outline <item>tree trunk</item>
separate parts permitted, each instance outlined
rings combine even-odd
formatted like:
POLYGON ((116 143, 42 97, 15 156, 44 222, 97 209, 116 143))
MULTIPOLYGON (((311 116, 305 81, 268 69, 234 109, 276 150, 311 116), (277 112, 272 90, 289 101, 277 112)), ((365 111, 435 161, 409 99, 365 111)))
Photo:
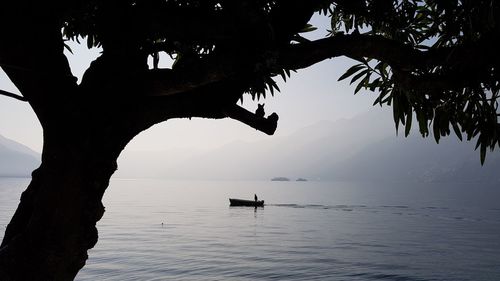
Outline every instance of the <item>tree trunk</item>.
POLYGON ((91 135, 100 136, 97 140, 87 136, 78 135, 78 129, 68 129, 74 131, 61 133, 61 130, 52 130, 52 134, 45 129, 44 140, 44 147, 41 166, 33 172, 31 182, 22 195, 20 204, 7 228, 0 249, 0 280, 73 280, 87 259, 87 251, 96 244, 98 237, 96 223, 103 215, 104 209, 101 200, 110 178, 116 168, 116 160, 124 145, 119 145, 116 141, 114 147, 110 147, 111 140, 103 140, 103 131, 91 135))

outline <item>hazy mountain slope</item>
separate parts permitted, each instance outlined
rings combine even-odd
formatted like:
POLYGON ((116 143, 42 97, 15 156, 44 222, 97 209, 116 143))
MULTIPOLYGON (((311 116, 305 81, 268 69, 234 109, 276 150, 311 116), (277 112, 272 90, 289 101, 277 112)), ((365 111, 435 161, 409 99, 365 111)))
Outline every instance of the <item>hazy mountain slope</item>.
POLYGON ((479 155, 471 142, 461 142, 452 136, 441 140, 438 146, 431 137, 424 139, 416 134, 407 138, 401 137, 397 138, 391 137, 369 145, 352 157, 332 166, 325 165, 322 170, 318 172, 318 176, 327 179, 355 180, 390 181, 459 182, 495 182, 500 180, 500 158, 498 152, 490 153, 484 166, 480 166, 479 155))
POLYGON ((254 142, 236 141, 210 151, 178 150, 144 153, 125 151, 120 159, 118 177, 150 177, 194 179, 268 179, 278 176, 293 178, 359 180, 390 181, 395 180, 428 181, 495 181, 500 167, 500 157, 498 152, 488 155, 485 167, 480 166, 478 152, 473 151, 473 143, 459 142, 454 135, 444 139, 437 145, 432 138, 423 139, 416 131, 409 138, 397 137, 390 112, 375 109, 367 113, 352 118, 335 121, 322 121, 302 129, 286 137, 271 137, 263 141, 254 142))
POLYGON ((394 134, 393 124, 388 114, 377 111, 373 111, 349 120, 345 119, 336 121, 322 121, 301 129, 286 137, 270 137, 264 141, 254 142, 236 141, 210 151, 202 152, 193 152, 189 150, 145 153, 124 151, 120 158, 117 176, 122 177, 150 177, 213 179, 268 179, 272 177, 281 175, 295 178, 312 175, 320 163, 336 163, 351 156, 367 144, 385 137, 390 133, 394 134), (131 162, 144 164, 138 165, 131 162))
POLYGON ((159 178, 163 177, 164 172, 179 164, 194 156, 202 153, 202 151, 194 149, 176 149, 178 150, 158 151, 129 151, 127 150, 123 151, 118 160, 118 170, 116 171, 114 176, 124 178, 159 178))
POLYGON ((241 141, 229 144, 212 151, 194 157, 166 171, 164 175, 168 177, 193 177, 205 179, 267 179, 277 176, 285 176, 293 178, 302 177, 310 177, 316 174, 319 167, 331 166, 353 155, 365 146, 375 141, 383 139, 389 134, 394 134, 394 127, 389 114, 373 111, 348 120, 344 119, 333 122, 329 121, 322 121, 299 130, 287 137, 271 138, 264 141, 250 143, 241 141))
POLYGON ((25 146, 12 140, 6 138, 0 135, 0 177, 19 177, 30 176, 31 172, 40 164, 40 158, 39 154, 25 146))
POLYGON ((309 151, 313 150, 317 156, 310 164, 306 163, 300 170, 303 174, 313 178, 322 178, 323 176, 317 171, 323 171, 325 167, 331 167, 355 155, 366 146, 388 137, 395 138, 395 129, 390 112, 384 112, 377 109, 357 116, 351 119, 345 119, 337 121, 331 128, 331 133, 324 137, 316 140, 309 144, 307 150, 302 153, 304 159, 312 158, 309 151))

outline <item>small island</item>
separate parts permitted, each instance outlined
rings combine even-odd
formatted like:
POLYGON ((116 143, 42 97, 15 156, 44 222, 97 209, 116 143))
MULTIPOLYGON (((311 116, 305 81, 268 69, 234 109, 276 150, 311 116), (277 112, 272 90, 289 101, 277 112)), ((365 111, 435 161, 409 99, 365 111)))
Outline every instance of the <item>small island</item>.
POLYGON ((290 179, 285 177, 275 177, 270 180, 272 181, 290 181, 290 179))
POLYGON ((307 179, 303 178, 297 178, 296 181, 300 182, 304 182, 309 181, 307 179))

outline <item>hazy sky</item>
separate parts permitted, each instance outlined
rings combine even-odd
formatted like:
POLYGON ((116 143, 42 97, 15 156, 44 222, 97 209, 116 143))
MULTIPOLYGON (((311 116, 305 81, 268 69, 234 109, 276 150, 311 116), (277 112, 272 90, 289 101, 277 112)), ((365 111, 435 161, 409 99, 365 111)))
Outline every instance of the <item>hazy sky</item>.
MULTIPOLYGON (((375 98, 373 93, 360 93, 354 97, 353 93, 354 87, 350 87, 347 82, 337 82, 337 78, 354 62, 344 58, 328 60, 307 69, 293 74, 286 84, 278 77, 281 92, 260 101, 265 103, 266 115, 275 112, 280 116, 276 135, 280 136, 286 135, 300 128, 322 120, 335 120, 341 118, 348 118, 369 109, 375 98)), ((193 119, 189 120, 171 120, 157 125, 138 136, 128 145, 127 149, 134 150, 164 150, 181 147, 214 148, 235 140, 256 140, 270 137, 232 119, 216 120, 193 119)), ((28 104, 0 95, 0 134, 24 144, 37 151, 41 151, 42 143, 42 132, 40 126, 28 104)), ((99 49, 88 50, 86 47, 71 43, 74 55, 67 53, 74 75, 80 77, 93 59, 99 55, 99 49)), ((12 92, 18 92, 6 76, 4 72, 0 70, 0 88, 12 92)), ((245 100, 243 106, 253 111, 257 108, 257 101, 252 101, 249 95, 245 100)), ((326 20, 315 17, 313 21, 315 25, 327 24, 326 20)), ((323 36, 326 32, 322 29, 311 36, 323 36)))

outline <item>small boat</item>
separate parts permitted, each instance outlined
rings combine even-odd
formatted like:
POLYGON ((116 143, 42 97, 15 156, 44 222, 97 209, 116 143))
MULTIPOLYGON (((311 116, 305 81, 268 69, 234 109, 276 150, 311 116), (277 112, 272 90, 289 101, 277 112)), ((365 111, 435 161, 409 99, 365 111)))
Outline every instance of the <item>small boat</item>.
POLYGON ((230 206, 240 206, 259 207, 263 207, 264 205, 264 200, 260 200, 254 201, 256 200, 251 200, 235 199, 229 198, 230 204, 230 206))

